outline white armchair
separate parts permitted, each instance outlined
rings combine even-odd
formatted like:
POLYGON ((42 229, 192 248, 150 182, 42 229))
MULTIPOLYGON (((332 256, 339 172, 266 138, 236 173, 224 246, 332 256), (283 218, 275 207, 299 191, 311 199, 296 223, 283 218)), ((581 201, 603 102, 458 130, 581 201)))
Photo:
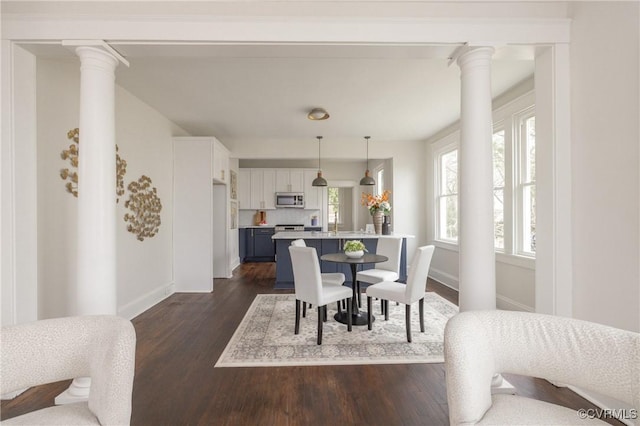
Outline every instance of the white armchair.
POLYGON ((454 425, 495 424, 575 425, 584 422, 574 410, 544 402, 514 395, 491 395, 491 382, 495 373, 511 373, 541 378, 595 392, 621 401, 640 411, 640 334, 575 319, 531 313, 502 311, 469 311, 457 315, 449 321, 445 329, 445 350, 446 378, 450 423, 454 425))
POLYGON ((135 367, 135 352, 136 340, 135 331, 130 321, 114 316, 101 315, 59 318, 3 327, 0 336, 1 364, 0 393, 5 394, 33 386, 79 377, 91 377, 91 386, 88 402, 83 402, 45 408, 3 421, 3 425, 83 425, 88 424, 111 425, 129 425, 131 416, 132 392, 135 367))

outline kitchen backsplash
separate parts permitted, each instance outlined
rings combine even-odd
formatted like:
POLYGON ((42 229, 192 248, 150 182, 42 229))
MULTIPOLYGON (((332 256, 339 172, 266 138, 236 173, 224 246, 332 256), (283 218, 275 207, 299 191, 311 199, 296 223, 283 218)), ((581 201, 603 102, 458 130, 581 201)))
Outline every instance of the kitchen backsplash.
MULTIPOLYGON (((313 226, 322 226, 320 219, 320 210, 287 209, 277 209, 275 210, 263 210, 266 214, 266 220, 268 224, 274 226, 278 224, 302 224, 306 226, 312 226, 311 221, 313 215, 318 218, 318 224, 313 226)), ((250 226, 255 225, 254 220, 257 210, 239 210, 239 226, 250 226)))

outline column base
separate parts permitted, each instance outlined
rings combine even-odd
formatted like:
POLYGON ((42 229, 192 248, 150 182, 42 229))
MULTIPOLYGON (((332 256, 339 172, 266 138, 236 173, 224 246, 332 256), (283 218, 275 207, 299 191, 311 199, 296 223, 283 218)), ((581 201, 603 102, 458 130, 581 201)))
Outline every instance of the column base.
POLYGON ((69 387, 69 388, 62 393, 57 396, 54 401, 56 405, 62 405, 74 403, 79 402, 83 402, 88 401, 90 390, 91 380, 89 377, 75 378, 69 387))

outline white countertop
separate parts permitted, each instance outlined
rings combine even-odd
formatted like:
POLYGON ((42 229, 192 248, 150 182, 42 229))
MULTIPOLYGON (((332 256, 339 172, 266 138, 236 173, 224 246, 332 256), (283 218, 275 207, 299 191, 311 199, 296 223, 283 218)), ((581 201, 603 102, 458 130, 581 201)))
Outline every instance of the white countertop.
POLYGON ((339 231, 337 234, 333 232, 307 231, 293 232, 290 231, 286 232, 279 232, 273 235, 271 239, 285 239, 289 240, 298 239, 367 239, 390 238, 414 238, 414 236, 405 234, 393 233, 389 235, 380 235, 371 233, 344 231, 339 231))

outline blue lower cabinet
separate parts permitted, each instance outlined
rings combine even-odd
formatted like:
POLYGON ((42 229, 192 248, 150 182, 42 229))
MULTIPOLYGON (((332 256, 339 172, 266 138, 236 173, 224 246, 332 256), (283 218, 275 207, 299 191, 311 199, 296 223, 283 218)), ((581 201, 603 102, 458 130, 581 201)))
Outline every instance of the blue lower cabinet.
POLYGON ((272 238, 275 232, 273 227, 266 228, 245 228, 245 252, 244 261, 257 262, 271 262, 275 261, 275 244, 272 238))

